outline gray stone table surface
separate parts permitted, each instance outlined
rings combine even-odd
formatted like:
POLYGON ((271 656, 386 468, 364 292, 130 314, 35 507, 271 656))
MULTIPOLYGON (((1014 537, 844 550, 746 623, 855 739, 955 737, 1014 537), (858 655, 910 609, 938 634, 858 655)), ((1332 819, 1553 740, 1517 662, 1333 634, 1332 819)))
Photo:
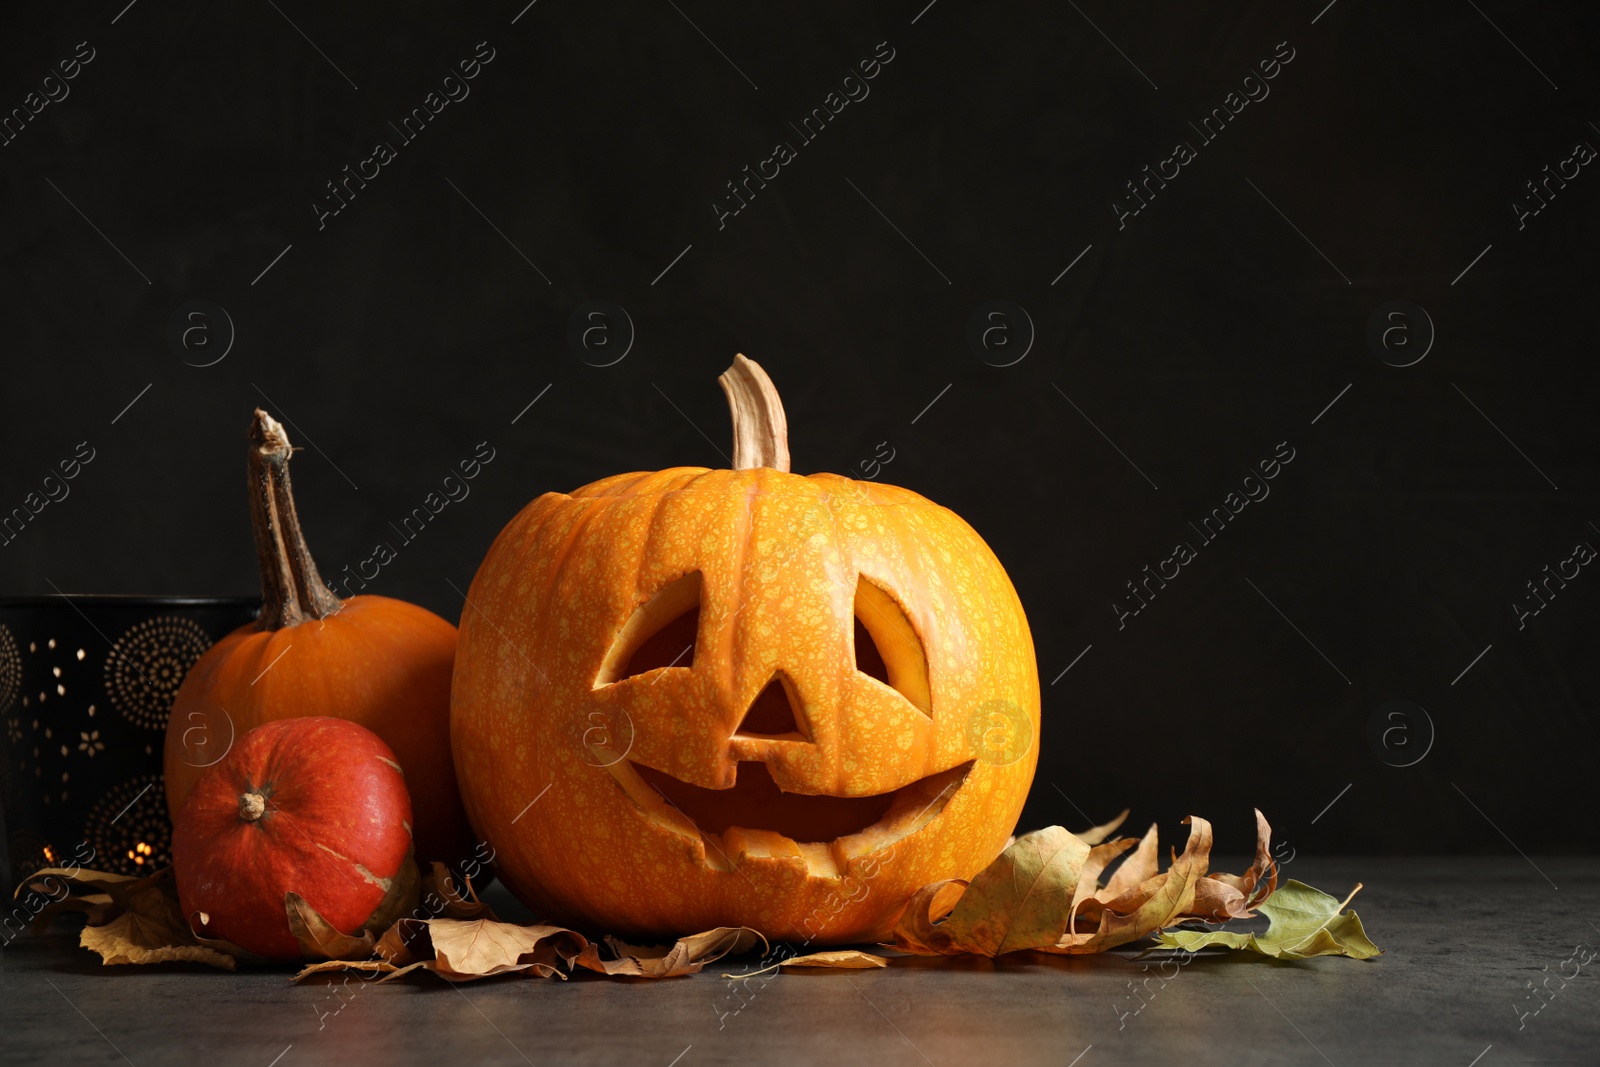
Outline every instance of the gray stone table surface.
POLYGON ((1331 959, 1286 963, 1246 958, 1200 959, 1160 972, 1129 952, 1063 959, 1030 954, 1000 960, 896 960, 888 970, 783 974, 736 995, 716 973, 755 965, 732 960, 694 977, 652 982, 581 975, 569 981, 498 978, 455 986, 421 973, 391 984, 290 984, 284 971, 227 973, 189 966, 102 968, 67 929, 15 941, 0 956, 0 1061, 7 1067, 37 1064, 223 1064, 250 1067, 382 1063, 707 1067, 714 1064, 1054 1065, 1151 1064, 1445 1064, 1486 1067, 1515 1063, 1600 1064, 1600 958, 1582 962, 1600 942, 1600 858, 1516 856, 1468 858, 1298 857, 1284 873, 1341 895, 1359 880, 1366 886, 1353 905, 1385 955, 1371 962, 1331 959))

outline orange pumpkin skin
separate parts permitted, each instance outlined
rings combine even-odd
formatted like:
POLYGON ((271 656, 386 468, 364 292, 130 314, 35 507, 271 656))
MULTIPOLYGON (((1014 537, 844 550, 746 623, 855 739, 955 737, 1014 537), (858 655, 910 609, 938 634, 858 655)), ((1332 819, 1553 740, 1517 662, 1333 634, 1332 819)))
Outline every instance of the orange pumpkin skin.
POLYGON ((411 804, 404 778, 390 750, 376 735, 345 720, 323 717, 277 721, 243 736, 224 759, 204 773, 175 819, 173 840, 174 878, 184 913, 202 935, 227 940, 271 960, 292 960, 301 957, 301 946, 287 923, 284 894, 295 892, 340 932, 354 933, 370 920, 409 861, 411 804), (256 811, 244 814, 245 797, 258 799, 256 811))
POLYGON ((453 625, 416 604, 373 595, 353 596, 335 614, 270 631, 245 626, 223 638, 197 661, 176 694, 165 742, 164 769, 169 811, 175 818, 199 778, 248 732, 264 723, 299 717, 332 715, 370 729, 394 751, 417 803, 415 833, 418 856, 449 861, 467 855, 473 843, 461 805, 449 748, 449 697, 457 634, 453 625))
POLYGON ((500 534, 474 579, 463 614, 453 693, 452 744, 469 818, 495 851, 498 875, 518 897, 552 918, 633 937, 666 937, 723 925, 747 925, 784 940, 823 944, 885 939, 911 893, 941 878, 969 878, 999 854, 1014 826, 1034 775, 1039 718, 1038 677, 1027 619, 1008 577, 982 539, 960 517, 908 490, 826 474, 802 476, 774 469, 674 469, 604 478, 569 495, 549 493, 530 503, 500 534), (702 814, 665 801, 657 787, 671 779, 702 790, 729 789, 761 765, 786 795, 873 797, 948 772, 895 801, 884 825, 814 843, 740 826, 740 812, 724 813, 727 833, 701 833, 702 814), (613 641, 641 604, 681 575, 701 574, 692 663, 596 684, 616 667, 613 641), (853 646, 858 581, 865 579, 897 602, 925 654, 928 714, 897 690, 858 671, 853 646), (747 710, 780 671, 804 737, 753 736, 739 730, 747 710), (1007 712, 1014 745, 979 752, 994 707, 1007 712))

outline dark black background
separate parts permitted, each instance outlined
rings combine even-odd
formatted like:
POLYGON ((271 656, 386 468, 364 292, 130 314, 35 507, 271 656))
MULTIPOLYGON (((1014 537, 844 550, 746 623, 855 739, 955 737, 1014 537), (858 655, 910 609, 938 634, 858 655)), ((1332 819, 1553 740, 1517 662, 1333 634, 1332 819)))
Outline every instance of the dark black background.
MULTIPOLYGON (((85 439, 97 459, 0 554, 0 592, 242 593, 256 583, 242 483, 243 433, 257 403, 291 423, 301 515, 325 574, 356 563, 485 439, 497 457, 372 586, 452 617, 490 539, 525 501, 620 471, 724 462, 729 426, 715 377, 740 350, 763 362, 786 396, 795 470, 851 472, 887 441, 895 456, 881 474, 963 514, 1004 561, 1031 617, 1044 691, 1042 761, 1024 824, 1081 824, 1132 804, 1136 823, 1208 814, 1229 851, 1247 846, 1250 805, 1261 806, 1296 851, 1593 850, 1599 579, 1589 567, 1521 631, 1511 607, 1526 581, 1600 537, 1594 498, 1597 170, 1591 164, 1520 231, 1512 207, 1525 181, 1599 139, 1594 5, 1167 4, 794 6, 536 3, 433 5, 119 1, 8 12, 0 106, 10 110, 85 39, 97 57, 1 154, 5 376, 0 401, 0 511, 8 512, 85 439), (1111 603, 1284 440, 1297 458, 1143 613, 1119 630, 1111 603), (711 201, 885 40, 896 58, 748 207, 719 230, 711 201), (483 40, 496 57, 392 164, 319 232, 311 203, 483 40), (1110 205, 1146 163, 1153 165, 1282 41, 1296 56, 1214 142, 1121 231, 1110 205), (590 298, 625 306, 638 338, 620 364, 594 368, 567 347, 568 315, 590 298), (1038 336, 1021 363, 986 366, 966 344, 968 316, 992 298, 1026 307, 1038 336), (1438 339, 1416 366, 1389 367, 1366 344, 1368 316, 1391 299, 1426 307, 1438 339), (1391 698, 1425 707, 1437 736, 1414 767, 1391 768, 1368 743, 1368 717, 1391 698), (225 307, 237 338, 220 364, 168 346, 168 319, 195 298, 225 307)), ((1407 723, 1405 759, 1428 748, 1427 726, 1407 723)))

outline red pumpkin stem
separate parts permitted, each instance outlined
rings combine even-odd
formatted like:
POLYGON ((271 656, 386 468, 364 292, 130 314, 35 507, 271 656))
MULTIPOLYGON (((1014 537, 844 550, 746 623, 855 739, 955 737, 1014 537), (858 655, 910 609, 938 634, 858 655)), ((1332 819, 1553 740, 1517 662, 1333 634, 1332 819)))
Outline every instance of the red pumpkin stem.
POLYGON ((342 602, 324 583, 309 552, 297 517, 287 465, 293 450, 281 424, 258 408, 250 428, 247 470, 253 530, 262 580, 263 605, 256 629, 271 631, 330 616, 342 608, 342 602))
POLYGON ((239 795, 239 816, 242 821, 253 822, 259 820, 265 812, 266 806, 265 797, 258 793, 249 792, 239 795))
POLYGON ((765 467, 786 472, 790 470, 786 417, 777 389, 759 364, 738 353, 731 366, 718 379, 728 399, 733 423, 734 452, 733 469, 765 467))

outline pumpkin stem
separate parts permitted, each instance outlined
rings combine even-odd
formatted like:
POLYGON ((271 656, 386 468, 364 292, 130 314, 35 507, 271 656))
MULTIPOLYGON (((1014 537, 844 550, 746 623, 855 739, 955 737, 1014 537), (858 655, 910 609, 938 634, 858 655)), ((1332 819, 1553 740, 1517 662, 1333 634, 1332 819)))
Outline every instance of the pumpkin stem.
POLYGON ((240 795, 239 800, 239 816, 242 821, 253 822, 259 820, 265 812, 266 806, 266 800, 263 795, 253 792, 247 792, 240 795))
POLYGON ((733 469, 766 467, 786 472, 790 470, 786 416, 777 390, 764 370, 757 363, 738 353, 730 367, 718 379, 728 399, 732 417, 734 446, 733 469))
POLYGON ((287 465, 293 450, 281 424, 258 408, 250 429, 247 467, 249 496, 256 549, 261 570, 263 605, 256 629, 271 631, 330 616, 342 608, 342 602, 324 583, 309 552, 297 518, 287 465))

